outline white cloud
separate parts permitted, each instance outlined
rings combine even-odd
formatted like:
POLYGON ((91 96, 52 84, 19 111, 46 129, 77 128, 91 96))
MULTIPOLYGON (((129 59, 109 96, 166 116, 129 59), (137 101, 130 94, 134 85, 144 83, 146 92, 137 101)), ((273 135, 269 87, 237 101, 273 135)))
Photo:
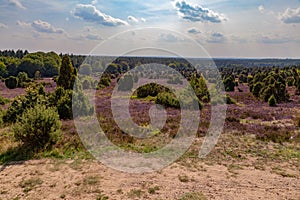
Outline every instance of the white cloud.
POLYGON ((36 31, 46 33, 54 33, 61 34, 65 32, 64 30, 60 28, 56 28, 51 25, 50 23, 40 20, 35 20, 37 21, 34 21, 31 25, 36 31))
POLYGON ((265 9, 263 5, 260 5, 258 8, 259 12, 264 13, 265 9))
POLYGON ((8 27, 8 26, 2 23, 0 23, 0 29, 7 29, 8 27))
POLYGON ((281 15, 279 16, 282 21, 287 24, 298 23, 300 23, 300 7, 295 9, 287 8, 283 13, 279 14, 281 15))
POLYGON ((290 39, 286 37, 281 36, 277 34, 270 34, 268 35, 260 35, 256 36, 256 40, 258 43, 271 44, 278 44, 287 43, 291 41, 293 41, 293 39, 290 39))
POLYGON ((187 32, 193 34, 200 34, 201 32, 201 31, 194 27, 190 28, 187 32))
POLYGON ((33 28, 36 32, 45 33, 52 33, 61 34, 65 33, 64 29, 58 28, 56 28, 49 23, 41 20, 35 20, 34 22, 30 23, 25 22, 21 21, 17 21, 17 25, 22 27, 25 28, 33 28))
POLYGON ((224 43, 226 40, 225 36, 221 33, 217 32, 212 32, 214 33, 211 33, 206 41, 209 43, 224 43))
POLYGON ((137 23, 140 21, 138 19, 132 16, 128 16, 127 19, 129 22, 133 23, 137 23))
POLYGON ((82 34, 81 37, 82 38, 90 40, 103 40, 103 39, 100 35, 91 33, 87 33, 89 34, 82 34))
POLYGON ((139 19, 142 21, 140 22, 146 22, 146 19, 144 18, 139 19))
POLYGON ((188 3, 184 0, 177 0, 174 2, 174 6, 177 11, 178 11, 178 15, 182 18, 189 21, 196 22, 201 21, 199 22, 204 22, 221 23, 222 21, 226 21, 226 19, 223 14, 220 14, 214 11, 207 8, 204 8, 200 5, 196 5, 189 3, 188 3))
POLYGON ((87 4, 78 4, 73 12, 73 15, 78 18, 79 18, 88 22, 92 22, 100 24, 106 26, 111 26, 128 25, 128 23, 127 22, 117 18, 115 18, 104 13, 103 13, 99 10, 93 5, 87 4))
POLYGON ((184 40, 178 37, 173 34, 169 33, 162 33, 161 35, 160 33, 159 40, 159 41, 170 42, 176 42, 184 40))
POLYGON ((23 28, 27 27, 31 27, 31 23, 28 23, 21 21, 18 20, 16 24, 19 26, 23 27, 23 28))
POLYGON ((98 3, 98 0, 93 0, 92 3, 94 5, 98 3))
POLYGON ((8 0, 9 4, 21 9, 26 9, 19 0, 8 0))

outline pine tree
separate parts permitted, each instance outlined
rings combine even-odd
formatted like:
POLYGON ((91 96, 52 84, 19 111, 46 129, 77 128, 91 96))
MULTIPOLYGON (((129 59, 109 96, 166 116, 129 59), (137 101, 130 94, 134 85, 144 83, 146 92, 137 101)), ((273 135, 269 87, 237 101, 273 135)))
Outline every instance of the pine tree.
POLYGON ((73 89, 74 81, 75 83, 76 74, 76 70, 72 65, 70 57, 68 55, 64 55, 62 59, 62 63, 60 68, 59 75, 58 79, 57 84, 65 89, 73 89))

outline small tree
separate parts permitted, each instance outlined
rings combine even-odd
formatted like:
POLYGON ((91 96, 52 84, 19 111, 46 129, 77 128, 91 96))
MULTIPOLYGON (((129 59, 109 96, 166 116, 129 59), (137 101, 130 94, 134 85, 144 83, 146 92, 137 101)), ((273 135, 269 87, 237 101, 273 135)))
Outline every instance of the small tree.
POLYGON ((18 87, 25 87, 26 84, 25 84, 28 80, 28 76, 26 72, 19 72, 18 75, 17 79, 18 77, 18 87))
POLYGON ((59 75, 57 82, 57 85, 62 87, 65 89, 73 89, 74 81, 75 83, 76 74, 76 70, 72 65, 70 57, 68 55, 64 55, 62 59, 62 63, 60 68, 59 75))
POLYGON ((36 148, 44 147, 45 145, 56 141, 58 137, 59 131, 61 124, 59 120, 59 117, 55 108, 48 108, 44 105, 38 104, 32 108, 30 108, 24 112, 20 118, 18 119, 13 128, 15 139, 24 143, 24 145, 36 148))
POLYGON ((276 106, 277 102, 276 103, 276 99, 273 94, 269 99, 268 102, 269 106, 274 107, 276 106))
POLYGON ((231 92, 229 91, 234 91, 235 86, 235 82, 233 78, 231 77, 227 77, 224 81, 224 86, 226 91, 231 92))

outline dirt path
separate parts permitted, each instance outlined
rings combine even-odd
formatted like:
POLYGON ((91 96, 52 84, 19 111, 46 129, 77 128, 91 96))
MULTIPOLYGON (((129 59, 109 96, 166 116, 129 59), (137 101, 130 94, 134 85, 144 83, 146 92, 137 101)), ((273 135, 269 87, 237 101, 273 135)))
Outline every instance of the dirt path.
POLYGON ((24 163, 6 166, 1 168, 0 177, 0 199, 4 200, 9 199, 79 199, 105 199, 105 195, 111 199, 178 199, 186 193, 196 192, 204 194, 209 199, 291 199, 300 200, 300 180, 296 177, 284 177, 280 175, 272 173, 266 170, 258 170, 251 166, 240 169, 233 169, 220 165, 207 165, 199 161, 191 167, 183 166, 179 164, 174 164, 158 172, 147 174, 129 174, 116 171, 106 167, 94 161, 52 160, 39 160, 27 161, 24 163))

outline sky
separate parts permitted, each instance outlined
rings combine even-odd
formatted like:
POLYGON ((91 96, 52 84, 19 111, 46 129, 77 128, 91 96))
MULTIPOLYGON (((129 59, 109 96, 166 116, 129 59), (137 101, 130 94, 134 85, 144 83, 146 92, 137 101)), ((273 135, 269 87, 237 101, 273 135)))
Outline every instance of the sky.
POLYGON ((157 48, 175 51, 175 54, 182 54, 186 56, 197 56, 200 47, 209 57, 232 58, 300 58, 300 0, 184 0, 149 0, 145 1, 137 0, 55 0, 48 1, 40 0, 0 0, 0 49, 26 49, 31 52, 40 51, 53 51, 60 53, 89 54, 96 49, 101 49, 101 54, 116 54, 136 49, 151 48, 157 48))

